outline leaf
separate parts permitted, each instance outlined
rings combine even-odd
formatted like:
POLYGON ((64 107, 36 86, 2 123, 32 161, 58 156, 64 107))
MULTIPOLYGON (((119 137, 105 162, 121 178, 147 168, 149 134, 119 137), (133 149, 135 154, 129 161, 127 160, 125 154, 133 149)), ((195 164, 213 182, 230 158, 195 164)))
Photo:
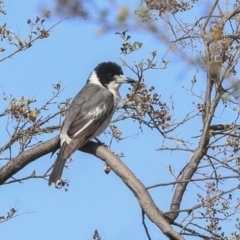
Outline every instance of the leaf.
POLYGON ((36 17, 35 23, 36 23, 41 19, 39 17, 36 17))
POLYGON ((157 55, 157 51, 153 51, 152 54, 153 58, 154 57, 157 55))
POLYGON ((14 45, 18 48, 20 47, 15 43, 10 42, 12 43, 9 44, 14 45))
POLYGON ((170 61, 163 61, 164 65, 164 67, 167 67, 170 61))
POLYGON ((142 47, 143 43, 138 43, 139 49, 142 47))
POLYGON ((132 37, 128 35, 126 39, 126 41, 130 39, 132 37))
POLYGON ((16 34, 15 33, 14 38, 19 41, 20 41, 20 40, 16 34))

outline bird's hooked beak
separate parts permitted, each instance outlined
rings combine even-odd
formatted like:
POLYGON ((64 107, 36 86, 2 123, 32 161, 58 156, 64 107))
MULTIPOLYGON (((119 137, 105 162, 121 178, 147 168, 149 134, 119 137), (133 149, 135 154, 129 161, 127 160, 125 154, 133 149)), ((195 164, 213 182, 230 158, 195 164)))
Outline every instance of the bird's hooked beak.
POLYGON ((119 84, 126 83, 133 83, 136 81, 131 78, 127 77, 123 75, 119 75, 119 77, 118 75, 115 81, 117 83, 121 83, 119 84))

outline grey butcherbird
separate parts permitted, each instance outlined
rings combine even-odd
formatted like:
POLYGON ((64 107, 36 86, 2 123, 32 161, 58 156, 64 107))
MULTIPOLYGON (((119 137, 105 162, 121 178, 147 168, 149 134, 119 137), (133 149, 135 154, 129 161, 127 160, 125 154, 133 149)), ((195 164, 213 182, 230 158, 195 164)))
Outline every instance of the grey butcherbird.
POLYGON ((134 80, 123 75, 123 72, 120 66, 113 62, 103 62, 98 65, 91 74, 82 90, 74 97, 65 117, 60 134, 60 143, 61 147, 51 173, 49 180, 49 184, 50 186, 53 182, 56 186, 61 180, 62 173, 67 159, 78 149, 88 142, 89 140, 98 136, 105 130, 110 122, 120 99, 119 89, 122 83, 134 83, 134 80))

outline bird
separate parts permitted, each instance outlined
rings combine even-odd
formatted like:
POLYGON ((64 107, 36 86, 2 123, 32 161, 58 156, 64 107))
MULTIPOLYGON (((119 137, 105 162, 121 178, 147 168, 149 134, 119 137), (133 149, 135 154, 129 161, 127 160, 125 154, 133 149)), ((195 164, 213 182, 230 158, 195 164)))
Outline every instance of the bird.
POLYGON ((124 76, 122 69, 117 63, 108 61, 110 62, 102 62, 96 66, 88 78, 86 83, 73 99, 66 114, 60 133, 60 149, 49 178, 49 186, 53 184, 57 186, 62 182, 61 178, 65 164, 68 158, 70 158, 73 153, 84 145, 90 140, 100 135, 108 126, 116 109, 121 98, 119 91, 120 86, 124 83, 133 83, 136 81, 131 78, 124 76))

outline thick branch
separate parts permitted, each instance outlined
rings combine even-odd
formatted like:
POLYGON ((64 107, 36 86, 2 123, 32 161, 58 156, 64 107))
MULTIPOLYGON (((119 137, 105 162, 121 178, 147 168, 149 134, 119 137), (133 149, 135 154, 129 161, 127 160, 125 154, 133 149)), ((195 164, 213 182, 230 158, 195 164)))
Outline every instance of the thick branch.
POLYGON ((56 149, 59 142, 59 136, 56 137, 43 143, 42 143, 24 152, 20 153, 17 157, 13 158, 4 166, 0 169, 0 185, 1 185, 19 171, 25 167, 25 166, 39 158, 54 151, 56 149))
MULTIPOLYGON (((178 183, 173 196, 170 208, 171 213, 165 215, 174 222, 177 217, 178 217, 179 213, 178 211, 180 207, 180 205, 182 201, 183 196, 190 181, 186 180, 190 180, 195 173, 200 162, 203 157, 207 152, 208 149, 207 146, 209 143, 209 131, 212 119, 216 108, 223 93, 219 92, 215 97, 213 101, 207 105, 207 109, 209 106, 209 111, 207 115, 205 115, 203 132, 202 133, 201 139, 199 145, 196 150, 190 161, 187 165, 179 181, 183 183, 178 183)), ((208 98, 208 96, 205 97, 208 98)))
MULTIPOLYGON (((133 193, 137 199, 141 207, 150 220, 158 226, 166 236, 173 240, 182 240, 183 238, 177 233, 173 230, 171 226, 165 218, 162 212, 158 208, 152 199, 145 187, 135 176, 120 160, 120 159, 107 149, 105 147, 94 142, 89 142, 80 150, 92 154, 106 162, 106 163, 122 180, 133 193)), ((0 171, 0 184, 2 184, 12 176, 28 164, 37 159, 45 155, 54 151, 58 148, 59 142, 59 138, 58 136, 38 145, 20 154, 15 158, 11 159, 0 171)))
POLYGON ((139 202, 139 203, 143 210, 150 220, 158 226, 163 232, 166 235, 171 239, 184 239, 172 229, 170 225, 164 217, 162 211, 160 211, 143 184, 136 177, 130 170, 127 166, 124 165, 122 161, 111 152, 103 146, 98 146, 100 145, 94 142, 90 142, 84 146, 81 150, 94 155, 106 162, 107 165, 111 167, 111 168, 122 180, 133 193, 139 202))

